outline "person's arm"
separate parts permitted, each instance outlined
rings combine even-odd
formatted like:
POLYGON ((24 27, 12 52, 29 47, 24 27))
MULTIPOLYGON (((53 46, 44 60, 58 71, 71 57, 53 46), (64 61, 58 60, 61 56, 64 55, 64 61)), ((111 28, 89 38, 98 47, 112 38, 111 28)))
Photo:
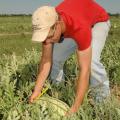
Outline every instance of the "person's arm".
POLYGON ((33 102, 39 95, 40 94, 46 79, 47 79, 47 78, 49 74, 52 62, 52 48, 53 44, 49 43, 49 44, 42 43, 42 57, 40 58, 41 60, 40 59, 39 69, 36 82, 35 85, 34 90, 32 94, 29 99, 29 103, 33 103, 33 102))
POLYGON ((81 51, 77 50, 77 55, 79 67, 80 70, 79 75, 77 82, 78 84, 77 83, 76 94, 76 100, 75 102, 79 104, 81 104, 87 89, 89 84, 89 80, 91 68, 92 51, 92 50, 91 46, 86 49, 87 50, 81 51))
POLYGON ((52 43, 46 44, 42 43, 42 55, 40 59, 42 59, 40 61, 38 73, 36 82, 35 89, 33 90, 37 90, 38 91, 39 90, 40 92, 42 88, 44 84, 44 83, 47 78, 49 74, 52 62, 52 48, 53 44, 50 44, 52 43))
POLYGON ((87 92, 89 83, 89 79, 91 67, 91 62, 92 50, 91 46, 86 49, 82 51, 77 50, 77 57, 80 71, 79 69, 79 72, 78 77, 76 83, 76 96, 73 104, 69 111, 65 114, 66 116, 72 113, 73 113, 77 112, 79 108, 82 103, 86 92, 87 92))

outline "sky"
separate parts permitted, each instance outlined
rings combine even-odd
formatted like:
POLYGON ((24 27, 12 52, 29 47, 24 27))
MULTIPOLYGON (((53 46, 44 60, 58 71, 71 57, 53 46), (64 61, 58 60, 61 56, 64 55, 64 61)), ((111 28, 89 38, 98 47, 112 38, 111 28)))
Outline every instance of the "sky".
MULTIPOLYGON (((0 14, 31 14, 39 7, 44 5, 48 5, 55 6, 64 0, 0 0, 0 14)), ((98 3, 105 8, 107 12, 112 13, 120 13, 120 0, 96 0, 97 4, 98 3)))

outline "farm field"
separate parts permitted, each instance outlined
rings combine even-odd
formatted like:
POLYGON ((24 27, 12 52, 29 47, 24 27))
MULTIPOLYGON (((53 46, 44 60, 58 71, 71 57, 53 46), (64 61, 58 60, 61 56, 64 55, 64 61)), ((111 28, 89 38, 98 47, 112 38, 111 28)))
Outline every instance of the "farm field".
MULTIPOLYGON (((69 118, 64 117, 59 115, 57 110, 55 112, 53 108, 44 104, 42 105, 38 103, 32 104, 28 104, 28 99, 32 92, 35 82, 38 70, 39 61, 41 56, 41 44, 31 42, 32 31, 31 20, 31 16, 0 16, 0 120, 120 120, 120 36, 120 16, 111 16, 111 29, 108 37, 103 52, 102 50, 101 60, 105 67, 108 75, 109 76, 111 92, 111 97, 103 102, 98 104, 91 102, 91 98, 88 91, 84 100, 83 104, 75 115, 69 118)), ((74 88, 75 88, 74 82, 77 75, 77 63, 75 53, 65 62, 64 69, 65 74, 66 78, 66 82, 62 82, 58 85, 50 84, 49 77, 45 85, 49 85, 50 87, 46 93, 42 96, 50 96, 58 99, 62 101, 71 106, 74 100, 75 96, 74 88)), ((59 108, 59 103, 55 106, 59 108)))

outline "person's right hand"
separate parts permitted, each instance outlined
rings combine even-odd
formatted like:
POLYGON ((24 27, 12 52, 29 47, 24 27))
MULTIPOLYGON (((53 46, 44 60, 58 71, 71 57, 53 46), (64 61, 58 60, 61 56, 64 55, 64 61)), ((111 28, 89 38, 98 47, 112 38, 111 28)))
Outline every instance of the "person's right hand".
POLYGON ((38 91, 37 90, 33 91, 33 92, 29 99, 29 103, 33 103, 33 102, 41 93, 41 91, 38 91))

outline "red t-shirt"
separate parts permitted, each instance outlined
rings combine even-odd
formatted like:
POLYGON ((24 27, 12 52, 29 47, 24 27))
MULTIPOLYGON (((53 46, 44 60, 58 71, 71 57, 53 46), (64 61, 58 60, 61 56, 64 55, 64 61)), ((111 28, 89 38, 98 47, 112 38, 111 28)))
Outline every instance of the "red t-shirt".
POLYGON ((104 8, 103 8, 99 5, 93 0, 65 0, 55 7, 56 11, 57 11, 64 21, 66 25, 66 30, 64 34, 64 37, 73 38, 76 42, 78 46, 78 49, 81 51, 86 49, 90 46, 91 42, 92 35, 91 33, 91 29, 95 23, 99 22, 106 21, 109 19, 109 15, 107 13, 104 8))

